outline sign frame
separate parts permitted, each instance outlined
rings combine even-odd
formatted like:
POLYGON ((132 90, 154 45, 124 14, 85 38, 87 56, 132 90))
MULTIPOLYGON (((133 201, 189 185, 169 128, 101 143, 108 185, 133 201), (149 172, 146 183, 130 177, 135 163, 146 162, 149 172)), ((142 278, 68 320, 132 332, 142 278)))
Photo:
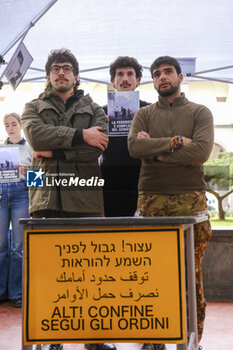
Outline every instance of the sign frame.
MULTIPOLYGON (((185 287, 184 266, 183 227, 178 226, 176 227, 136 227, 130 228, 126 227, 116 228, 107 228, 95 229, 91 228, 85 229, 65 229, 25 230, 25 253, 24 276, 25 276, 24 289, 24 344, 66 343, 77 342, 99 343, 106 342, 131 342, 170 343, 184 343, 186 338, 185 325, 185 311, 186 307, 185 300, 185 287), (40 236, 57 237, 73 235, 77 235, 83 239, 83 235, 95 235, 97 239, 102 232, 107 238, 110 234, 113 242, 118 238, 121 240, 128 232, 135 235, 135 231, 138 236, 142 236, 144 241, 147 234, 152 235, 168 233, 176 236, 176 247, 178 260, 177 261, 179 292, 179 305, 178 307, 180 311, 179 318, 179 335, 167 337, 155 336, 123 336, 121 337, 111 336, 111 331, 108 337, 79 337, 75 338, 71 337, 66 338, 57 336, 58 332, 54 332, 57 337, 37 338, 30 335, 30 327, 35 318, 35 310, 32 310, 32 317, 30 314, 31 305, 34 305, 38 301, 34 300, 30 301, 30 288, 31 288, 33 272, 30 266, 31 257, 35 256, 34 251, 30 252, 30 247, 31 241, 40 236), (115 233, 115 238, 112 237, 115 233)), ((35 245, 36 249, 38 246, 38 240, 35 245)), ((45 288, 43 284, 41 288, 45 288)))
MULTIPOLYGON (((198 350, 198 339, 197 316, 196 291, 195 273, 194 234, 194 225, 209 220, 206 215, 196 216, 158 217, 129 217, 105 218, 101 217, 75 218, 40 218, 42 219, 25 218, 19 219, 19 223, 23 225, 24 230, 37 230, 51 229, 55 230, 63 228, 67 229, 82 228, 105 228, 140 227, 144 226, 148 227, 170 227, 179 226, 183 228, 184 232, 185 267, 185 273, 186 299, 187 303, 185 324, 186 330, 186 339, 184 344, 176 344, 176 350, 187 350, 192 349, 198 350)), ((24 342, 24 337, 22 333, 22 350, 41 350, 41 344, 25 345, 24 342)), ((23 297, 23 311, 24 309, 25 302, 23 297)), ((22 330, 24 333, 24 322, 22 325, 22 330)), ((25 258, 22 263, 25 264, 25 258)))

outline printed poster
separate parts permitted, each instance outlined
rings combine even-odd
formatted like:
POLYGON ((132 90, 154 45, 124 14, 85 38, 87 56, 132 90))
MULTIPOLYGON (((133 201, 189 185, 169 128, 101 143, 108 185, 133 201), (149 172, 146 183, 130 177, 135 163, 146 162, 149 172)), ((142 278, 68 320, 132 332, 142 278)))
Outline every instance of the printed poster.
POLYGON ((19 175, 19 163, 20 165, 19 156, 19 147, 13 146, 0 146, 0 183, 5 183, 18 181, 20 180, 19 175))
POLYGON ((108 136, 128 136, 129 131, 132 120, 136 112, 139 108, 139 91, 125 91, 121 92, 108 92, 108 114, 109 118, 108 129, 108 136))

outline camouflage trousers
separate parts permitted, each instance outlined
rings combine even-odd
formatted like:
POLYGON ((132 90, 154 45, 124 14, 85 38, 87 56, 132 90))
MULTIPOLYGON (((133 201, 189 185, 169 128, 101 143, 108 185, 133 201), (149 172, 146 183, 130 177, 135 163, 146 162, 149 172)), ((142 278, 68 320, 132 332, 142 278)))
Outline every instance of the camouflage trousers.
MULTIPOLYGON (((138 216, 190 216, 203 214, 208 215, 207 212, 206 197, 205 192, 196 191, 191 193, 179 194, 168 194, 166 195, 150 193, 145 193, 139 192, 138 202, 136 214, 138 216)), ((211 237, 212 232, 209 220, 194 225, 195 262, 196 284, 197 308, 198 330, 198 340, 199 342, 202 336, 205 316, 206 302, 204 296, 202 278, 202 259, 205 250, 211 237)))

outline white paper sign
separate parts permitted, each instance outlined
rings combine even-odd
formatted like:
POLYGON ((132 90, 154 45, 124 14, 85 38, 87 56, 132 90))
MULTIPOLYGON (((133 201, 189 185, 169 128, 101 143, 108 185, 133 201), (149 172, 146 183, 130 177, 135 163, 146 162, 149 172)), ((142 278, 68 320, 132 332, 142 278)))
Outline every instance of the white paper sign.
POLYGON ((7 66, 4 72, 4 74, 8 80, 14 90, 16 89, 19 84, 22 80, 27 70, 31 64, 33 60, 33 59, 29 52, 23 43, 24 42, 21 42, 15 52, 7 66))

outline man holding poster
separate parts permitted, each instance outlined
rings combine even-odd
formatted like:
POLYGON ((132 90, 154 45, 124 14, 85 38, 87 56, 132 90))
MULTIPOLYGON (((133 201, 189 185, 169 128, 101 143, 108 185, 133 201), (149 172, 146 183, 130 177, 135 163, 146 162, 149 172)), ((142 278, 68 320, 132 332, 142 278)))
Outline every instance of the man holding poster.
POLYGON ((126 56, 119 56, 110 66, 110 71, 111 81, 117 92, 110 92, 108 98, 108 106, 103 107, 104 111, 109 117, 109 125, 108 129, 109 139, 109 143, 108 148, 103 152, 102 169, 102 176, 105 181, 103 192, 104 194, 104 204, 105 216, 109 217, 124 216, 133 216, 136 210, 137 204, 137 187, 141 162, 140 160, 131 158, 128 151, 127 142, 127 137, 132 119, 137 110, 141 107, 148 105, 149 103, 139 100, 139 92, 134 90, 138 87, 142 74, 142 67, 135 58, 126 56))

